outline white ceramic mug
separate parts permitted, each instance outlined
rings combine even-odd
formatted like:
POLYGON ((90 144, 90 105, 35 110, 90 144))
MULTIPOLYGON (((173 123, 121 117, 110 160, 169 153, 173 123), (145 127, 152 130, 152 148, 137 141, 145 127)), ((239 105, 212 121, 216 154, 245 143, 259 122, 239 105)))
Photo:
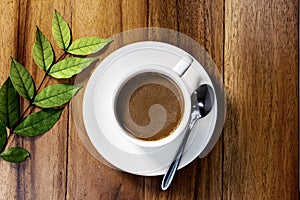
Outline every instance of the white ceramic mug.
POLYGON ((188 88, 186 84, 182 78, 183 74, 187 71, 193 61, 193 59, 189 56, 183 56, 182 58, 174 67, 170 68, 162 66, 156 65, 146 65, 137 67, 125 74, 123 79, 118 83, 115 91, 114 92, 114 100, 113 105, 116 105, 118 94, 120 89, 124 84, 137 75, 142 74, 148 72, 152 72, 162 74, 172 80, 176 84, 182 95, 183 99, 183 108, 184 106, 183 112, 180 123, 177 127, 172 133, 165 137, 161 139, 149 141, 143 140, 133 136, 133 135, 123 128, 121 124, 119 123, 117 114, 116 113, 116 108, 114 108, 114 122, 119 130, 118 132, 126 139, 131 142, 139 146, 144 147, 156 147, 165 145, 171 142, 177 138, 180 134, 185 132, 186 129, 189 122, 190 115, 191 109, 191 104, 190 93, 188 88))

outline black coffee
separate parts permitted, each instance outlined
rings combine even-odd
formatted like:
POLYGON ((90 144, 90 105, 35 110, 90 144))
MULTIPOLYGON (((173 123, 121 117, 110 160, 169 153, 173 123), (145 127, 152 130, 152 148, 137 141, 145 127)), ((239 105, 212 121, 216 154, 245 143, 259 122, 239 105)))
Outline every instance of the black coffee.
POLYGON ((177 85, 169 78, 161 73, 145 72, 132 78, 121 87, 117 96, 115 107, 115 111, 119 124, 134 137, 148 141, 159 140, 173 133, 181 122, 184 110, 184 103, 183 96, 177 85))

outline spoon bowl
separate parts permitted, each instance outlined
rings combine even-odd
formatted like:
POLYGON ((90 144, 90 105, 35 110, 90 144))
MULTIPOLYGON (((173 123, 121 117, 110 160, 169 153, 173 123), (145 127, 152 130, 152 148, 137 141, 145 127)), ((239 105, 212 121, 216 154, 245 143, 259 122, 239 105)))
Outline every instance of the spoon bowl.
POLYGON ((202 85, 194 91, 193 95, 191 96, 196 96, 196 98, 198 99, 191 103, 193 104, 194 103, 199 106, 198 110, 200 111, 201 118, 205 117, 211 110, 213 105, 214 98, 214 94, 212 89, 209 85, 205 84, 203 85, 202 85))

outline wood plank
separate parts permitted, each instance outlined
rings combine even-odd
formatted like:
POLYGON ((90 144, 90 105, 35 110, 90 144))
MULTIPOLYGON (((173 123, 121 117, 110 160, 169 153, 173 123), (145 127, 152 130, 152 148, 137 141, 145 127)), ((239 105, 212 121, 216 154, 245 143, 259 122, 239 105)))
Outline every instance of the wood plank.
MULTIPOLYGON (((78 131, 76 125, 76 121, 71 111, 69 124, 68 163, 68 184, 67 199, 143 199, 144 183, 144 177, 132 175, 112 169, 101 163, 90 154, 83 144, 79 136, 77 135, 78 131)), ((75 31, 73 35, 74 38, 85 37, 93 35, 106 38, 116 34, 120 33, 124 30, 128 30, 133 28, 144 27, 146 24, 146 10, 144 2, 130 1, 96 1, 92 2, 86 1, 77 1, 73 3, 72 20, 72 26, 75 31)), ((112 44, 112 49, 119 44, 112 44)), ((77 98, 80 98, 81 93, 77 98)))
MULTIPOLYGON (((66 131, 61 130, 67 130, 68 108, 66 108, 57 124, 47 133, 40 137, 30 138, 19 138, 19 142, 31 152, 31 157, 26 162, 22 163, 18 174, 20 181, 18 184, 18 199, 64 199, 66 191, 66 145, 67 138, 66 131)), ((59 51, 52 36, 51 24, 54 13, 54 9, 62 9, 58 11, 68 20, 70 19, 70 10, 67 8, 71 1, 56 1, 52 2, 48 1, 21 1, 20 4, 19 35, 19 41, 18 45, 24 48, 18 48, 18 60, 25 65, 32 75, 37 85, 41 83, 44 73, 33 63, 32 56, 32 47, 35 41, 35 36, 36 26, 38 26, 43 33, 49 40, 52 44, 57 56, 63 51, 59 51)), ((49 85, 62 81, 57 81, 52 79, 45 82, 49 85)), ((25 102, 23 106, 27 106, 25 102)))
MULTIPOLYGON (((180 1, 179 6, 179 31, 189 36, 201 45, 208 53, 212 58, 219 71, 221 75, 223 71, 223 44, 224 31, 223 27, 224 23, 224 13, 223 9, 224 3, 222 0, 218 0, 208 1, 203 0, 199 1, 188 1, 190 2, 180 1)), ((223 162, 222 164, 223 154, 222 148, 223 142, 222 135, 210 154, 198 161, 197 166, 194 170, 195 182, 194 195, 194 199, 222 199, 222 172, 223 162)), ((189 47, 186 47, 195 57, 202 58, 201 63, 205 64, 205 60, 209 60, 206 56, 200 55, 196 56, 200 52, 194 52, 193 46, 189 47)), ((222 75, 221 76, 216 78, 222 78, 222 75)))
MULTIPOLYGON (((14 30, 18 30, 18 1, 10 1, 6 0, 4 1, 0 1, 0 12, 2 13, 0 16, 0 23, 2 27, 11 27, 9 28, 0 28, 0 58, 1 62, 0 71, 0 85, 2 86, 5 81, 9 75, 10 56, 17 56, 18 37, 18 33, 14 30)), ((0 197, 8 200, 17 198, 17 190, 16 186, 18 181, 17 172, 18 174, 19 165, 15 164, 11 164, 1 160, 0 163, 0 172, 1 170, 0 177, 1 181, 0 192, 0 197)), ((15 146, 15 140, 10 144, 15 146)))
MULTIPOLYGON (((190 37, 204 47, 212 57, 221 71, 223 67, 223 1, 149 1, 149 26, 158 26, 177 30, 190 37)), ((222 139, 220 139, 213 151, 204 159, 197 159, 183 169, 179 171, 168 191, 162 192, 160 190, 161 177, 146 178, 146 192, 145 190, 146 199, 222 199, 222 139)), ((184 44, 184 39, 175 34, 168 37, 173 37, 174 41, 169 38, 160 37, 176 45, 177 43, 190 53, 196 56, 197 52, 193 52, 193 47, 184 44)))
POLYGON ((121 26, 122 24, 122 29, 120 30, 124 31, 138 28, 142 28, 147 26, 147 17, 148 7, 147 0, 134 1, 128 0, 124 0, 119 3, 121 3, 122 21, 121 26))
MULTIPOLYGON (((170 29, 177 30, 177 4, 175 0, 159 1, 161 0, 149 0, 148 27, 158 27, 170 29)), ((185 179, 182 179, 180 184, 178 183, 179 178, 179 174, 183 173, 178 173, 168 191, 161 191, 160 187, 161 185, 162 176, 154 177, 145 177, 145 199, 149 200, 164 199, 175 199, 181 197, 183 192, 182 186, 186 185, 185 179), (177 185, 181 185, 176 187, 178 189, 173 189, 177 185)), ((164 41, 176 45, 177 43, 177 34, 166 35, 162 32, 157 31, 153 33, 150 33, 149 40, 155 40, 164 41)), ((193 193, 191 191, 189 195, 184 198, 189 199, 193 193)), ((193 188, 193 184, 192 186, 189 188, 193 188)))
MULTIPOLYGON (((164 1, 158 0, 149 0, 148 2, 149 6, 148 15, 148 26, 151 27, 157 27, 169 29, 177 31, 178 27, 178 23, 177 16, 178 16, 177 9, 177 1, 175 0, 168 0, 164 1)), ((157 41, 155 40, 157 40, 176 45, 177 43, 178 38, 178 34, 175 32, 168 32, 168 35, 163 29, 162 31, 158 30, 158 31, 149 32, 149 37, 148 35, 149 40, 157 41)))
MULTIPOLYGON (((11 164, 1 161, 1 165, 11 167, 8 171, 16 169, 14 174, 4 180, 15 179, 18 181, 13 185, 16 191, 4 190, 8 193, 1 195, 1 198, 8 199, 64 199, 66 187, 66 143, 67 137, 63 130, 67 130, 68 108, 63 113, 60 120, 53 129, 43 136, 32 138, 22 138, 16 136, 15 140, 17 144, 28 149, 32 155, 25 162, 18 164, 11 164)), ((43 72, 33 63, 32 54, 32 47, 35 40, 35 36, 36 26, 38 26, 47 38, 54 44, 51 29, 51 21, 54 13, 54 9, 64 8, 68 5, 68 1, 40 2, 42 1, 17 1, 13 3, 15 16, 16 20, 12 20, 13 15, 8 14, 8 18, 6 20, 14 22, 12 28, 10 24, 4 23, 5 27, 4 30, 8 30, 12 32, 10 35, 14 37, 14 42, 9 39, 5 42, 11 42, 16 52, 12 55, 28 69, 38 86, 43 76, 43 72)), ((70 17, 70 12, 66 8, 66 12, 60 11, 66 18, 70 17)), ((4 2, 2 6, 7 10, 11 6, 9 2, 4 2)), ((22 101, 23 109, 28 105, 28 101, 22 101)), ((5 54, 9 60, 8 55, 1 51, 1 56, 5 54)), ((58 81, 50 81, 49 84, 53 84, 58 81)), ((53 44, 54 50, 58 48, 53 44)), ((4 69, 9 70, 9 65, 4 69)), ((5 76, 9 75, 6 72, 5 76)))
POLYGON ((239 1, 227 0, 225 4, 225 81, 228 97, 228 115, 224 136, 224 199, 298 199, 298 133, 299 129, 298 118, 298 10, 299 1, 262 1, 258 0, 250 1, 239 1))
POLYGON ((148 23, 149 26, 154 26, 171 29, 177 30, 178 25, 177 16, 178 18, 177 7, 177 2, 174 0, 168 0, 164 1, 158 0, 149 0, 148 3, 149 4, 148 23))

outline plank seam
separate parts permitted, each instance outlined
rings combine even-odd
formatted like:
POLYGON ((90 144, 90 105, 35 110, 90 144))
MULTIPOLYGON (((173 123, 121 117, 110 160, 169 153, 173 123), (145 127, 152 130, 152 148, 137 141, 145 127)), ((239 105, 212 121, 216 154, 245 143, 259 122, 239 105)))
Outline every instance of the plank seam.
MULTIPOLYGON (((69 139, 70 133, 69 135, 70 128, 69 130, 70 120, 70 106, 68 103, 67 110, 68 108, 67 121, 67 128, 66 145, 66 159, 65 180, 65 200, 67 199, 68 191, 68 176, 69 160, 69 139)), ((70 20, 69 25, 72 31, 72 15, 73 5, 71 0, 70 5, 70 20)), ((70 84, 70 81, 69 82, 70 84)))
MULTIPOLYGON (((226 32, 225 27, 225 14, 226 16, 225 10, 226 12, 225 6, 226 8, 225 0, 223 0, 223 23, 222 27, 223 29, 222 46, 223 44, 222 51, 222 78, 224 90, 225 90, 225 36, 226 32)), ((222 185, 221 192, 221 199, 223 200, 224 198, 224 159, 225 155, 224 134, 224 130, 222 130, 222 161, 221 166, 222 179, 221 181, 222 185)), ((226 100, 226 90, 225 92, 225 102, 226 100)))

